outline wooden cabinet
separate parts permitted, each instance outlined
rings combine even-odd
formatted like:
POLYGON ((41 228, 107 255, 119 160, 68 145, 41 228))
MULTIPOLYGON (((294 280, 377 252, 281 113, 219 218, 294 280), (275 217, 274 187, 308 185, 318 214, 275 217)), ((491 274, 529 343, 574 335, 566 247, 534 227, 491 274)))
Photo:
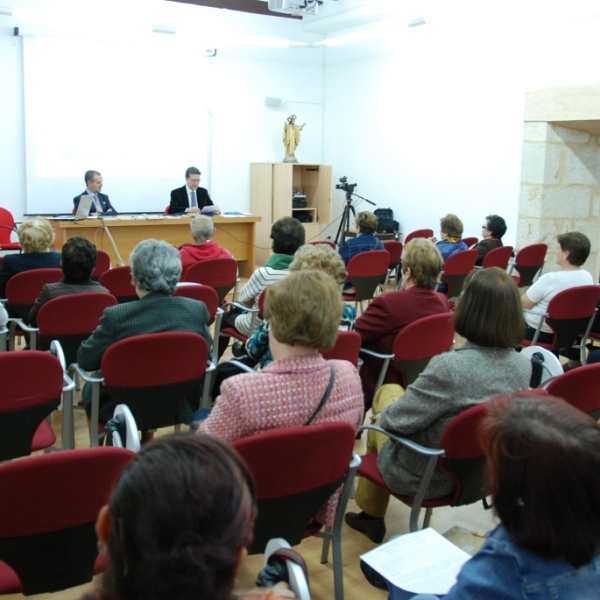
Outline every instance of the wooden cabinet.
POLYGON ((293 163, 251 163, 251 173, 250 210, 254 214, 262 217, 261 223, 257 223, 256 235, 257 243, 256 260, 257 264, 264 264, 270 255, 270 232, 273 222, 284 216, 310 216, 311 222, 302 222, 306 232, 306 241, 321 238, 322 226, 331 222, 332 167, 328 165, 293 163), (292 199, 295 192, 306 196, 306 207, 294 209, 292 199))

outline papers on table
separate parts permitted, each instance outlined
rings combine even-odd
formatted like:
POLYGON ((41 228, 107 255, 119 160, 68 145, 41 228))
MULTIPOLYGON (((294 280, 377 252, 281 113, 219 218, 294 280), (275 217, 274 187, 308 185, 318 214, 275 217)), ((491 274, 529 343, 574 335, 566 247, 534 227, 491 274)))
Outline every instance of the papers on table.
POLYGON ((458 573, 465 562, 470 559, 469 555, 431 528, 397 537, 361 556, 363 560, 394 585, 411 593, 446 594, 454 584, 458 573))

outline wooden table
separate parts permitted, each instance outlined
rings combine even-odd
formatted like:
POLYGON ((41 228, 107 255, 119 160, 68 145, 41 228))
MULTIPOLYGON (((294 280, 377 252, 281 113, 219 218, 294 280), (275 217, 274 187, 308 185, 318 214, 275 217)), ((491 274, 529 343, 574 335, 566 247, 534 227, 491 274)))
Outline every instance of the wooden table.
MULTIPOLYGON (((51 221, 56 236, 55 249, 59 252, 67 239, 78 236, 84 237, 109 254, 113 267, 119 262, 108 234, 103 225, 103 222, 109 230, 124 262, 128 264, 130 255, 136 244, 145 239, 153 238, 166 241, 178 247, 182 244, 193 242, 189 217, 169 218, 145 218, 118 217, 112 219, 106 218, 102 221, 95 219, 87 219, 83 221, 51 221)), ((255 223, 262 219, 258 216, 238 216, 226 217, 212 217, 215 227, 213 239, 219 244, 231 252, 239 265, 240 277, 250 277, 255 267, 255 223)))

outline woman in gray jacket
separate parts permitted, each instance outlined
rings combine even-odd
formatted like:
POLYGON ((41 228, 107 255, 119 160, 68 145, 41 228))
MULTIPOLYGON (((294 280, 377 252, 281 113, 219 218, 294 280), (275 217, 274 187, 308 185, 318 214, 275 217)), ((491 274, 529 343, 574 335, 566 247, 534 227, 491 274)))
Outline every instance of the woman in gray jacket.
MULTIPOLYGON (((428 447, 438 447, 445 429, 453 418, 466 409, 495 395, 528 390, 531 373, 531 362, 514 350, 524 337, 525 325, 518 289, 510 276, 504 271, 495 267, 473 271, 466 280, 464 291, 454 316, 454 325, 457 333, 467 340, 459 349, 434 357, 424 371, 408 389, 386 407, 382 393, 375 397, 374 412, 382 411, 380 425, 385 429, 428 447)), ((414 496, 425 470, 426 460, 405 447, 370 431, 367 442, 367 452, 379 452, 378 467, 388 487, 395 492, 414 496)), ((346 524, 366 534, 372 541, 381 542, 385 534, 384 518, 389 499, 387 492, 365 479, 359 479, 356 491, 356 501, 363 512, 346 514, 346 524)), ((428 498, 442 497, 452 492, 454 485, 449 475, 438 469, 434 473, 428 491, 428 498)))

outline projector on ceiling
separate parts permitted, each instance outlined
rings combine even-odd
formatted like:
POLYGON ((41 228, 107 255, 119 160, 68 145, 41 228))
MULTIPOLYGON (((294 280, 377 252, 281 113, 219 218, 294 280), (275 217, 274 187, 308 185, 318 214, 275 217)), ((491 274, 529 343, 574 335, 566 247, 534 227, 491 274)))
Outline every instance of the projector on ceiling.
POLYGON ((270 11, 278 12, 287 14, 303 16, 304 15, 317 15, 318 5, 317 0, 268 0, 268 7, 270 11))

